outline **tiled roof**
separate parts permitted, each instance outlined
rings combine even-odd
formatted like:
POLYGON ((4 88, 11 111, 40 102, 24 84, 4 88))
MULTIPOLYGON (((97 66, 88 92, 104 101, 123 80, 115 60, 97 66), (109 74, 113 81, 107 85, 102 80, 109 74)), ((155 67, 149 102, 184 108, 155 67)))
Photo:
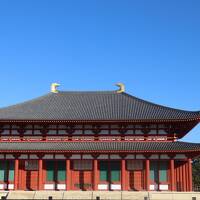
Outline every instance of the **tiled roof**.
POLYGON ((129 120, 133 121, 148 120, 175 120, 179 119, 182 120, 195 119, 200 117, 200 112, 185 111, 162 106, 146 101, 140 99, 130 95, 126 93, 118 93, 115 91, 105 92, 68 92, 50 93, 41 97, 29 101, 5 108, 0 109, 0 120, 69 120, 75 120, 77 121, 82 120, 86 120, 90 121, 95 120, 129 120))
POLYGON ((200 144, 193 143, 179 142, 131 142, 126 141, 122 142, 1 142, 0 145, 0 150, 1 152, 10 151, 19 152, 28 151, 45 152, 47 151, 52 152, 56 151, 67 152, 102 152, 100 151, 109 152, 137 152, 167 152, 182 151, 180 152, 189 151, 200 151, 200 144))

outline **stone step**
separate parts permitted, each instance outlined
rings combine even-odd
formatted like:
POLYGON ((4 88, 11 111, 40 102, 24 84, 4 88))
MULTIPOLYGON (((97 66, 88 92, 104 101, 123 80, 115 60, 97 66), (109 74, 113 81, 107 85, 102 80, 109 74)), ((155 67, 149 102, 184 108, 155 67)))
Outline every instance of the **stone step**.
POLYGON ((192 200, 192 197, 196 197, 196 200, 200 200, 200 193, 188 192, 137 192, 133 192, 123 191, 125 192, 117 191, 93 191, 95 192, 89 191, 11 191, 9 192, 5 191, 1 191, 0 193, 0 197, 3 196, 7 196, 7 200, 15 200, 22 199, 20 200, 39 199, 48 200, 48 197, 51 196, 53 197, 53 200, 96 200, 96 197, 100 197, 101 200, 144 200, 144 197, 151 197, 147 200, 192 200))
POLYGON ((7 199, 16 199, 14 200, 23 199, 34 199, 35 191, 10 191, 7 196, 7 199))

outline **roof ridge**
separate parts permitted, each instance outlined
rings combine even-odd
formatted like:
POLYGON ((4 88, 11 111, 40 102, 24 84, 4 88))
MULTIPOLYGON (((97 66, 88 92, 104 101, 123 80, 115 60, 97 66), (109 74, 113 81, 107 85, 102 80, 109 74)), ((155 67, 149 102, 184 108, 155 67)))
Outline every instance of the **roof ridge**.
POLYGON ((95 91, 91 90, 90 92, 90 90, 86 91, 82 90, 84 91, 73 90, 71 91, 60 91, 57 93, 55 94, 64 93, 107 93, 118 94, 120 93, 117 93, 117 90, 104 90, 106 91, 102 90, 99 90, 95 91))

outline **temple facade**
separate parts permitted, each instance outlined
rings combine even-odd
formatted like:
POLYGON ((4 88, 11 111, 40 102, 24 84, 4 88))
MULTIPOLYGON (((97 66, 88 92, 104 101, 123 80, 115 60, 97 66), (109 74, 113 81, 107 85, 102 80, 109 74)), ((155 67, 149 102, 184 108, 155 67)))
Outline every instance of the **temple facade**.
POLYGON ((12 106, 0 109, 0 190, 7 190, 99 190, 152 191, 192 191, 192 160, 200 155, 200 144, 178 141, 197 125, 200 120, 200 112, 194 112, 175 109, 155 104, 135 97, 125 92, 122 83, 117 91, 76 92, 58 91, 54 83, 50 93, 35 99, 12 106))

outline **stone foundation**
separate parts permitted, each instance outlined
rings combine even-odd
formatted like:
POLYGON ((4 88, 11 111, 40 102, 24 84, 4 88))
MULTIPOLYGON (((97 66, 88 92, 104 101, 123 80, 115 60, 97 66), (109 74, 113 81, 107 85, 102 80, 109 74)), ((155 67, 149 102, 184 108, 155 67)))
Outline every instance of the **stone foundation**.
POLYGON ((62 191, 64 192, 58 191, 12 191, 6 192, 8 191, 4 191, 0 192, 0 199, 3 195, 8 197, 5 199, 11 200, 11 199, 15 200, 20 199, 44 199, 48 200, 48 197, 51 196, 56 200, 68 200, 72 199, 81 200, 95 200, 97 196, 98 197, 103 200, 144 200, 146 196, 148 200, 193 200, 192 197, 196 197, 196 200, 200 200, 200 192, 126 192, 128 191, 123 192, 117 191, 119 192, 111 191, 93 191, 95 192, 89 191, 62 191))

